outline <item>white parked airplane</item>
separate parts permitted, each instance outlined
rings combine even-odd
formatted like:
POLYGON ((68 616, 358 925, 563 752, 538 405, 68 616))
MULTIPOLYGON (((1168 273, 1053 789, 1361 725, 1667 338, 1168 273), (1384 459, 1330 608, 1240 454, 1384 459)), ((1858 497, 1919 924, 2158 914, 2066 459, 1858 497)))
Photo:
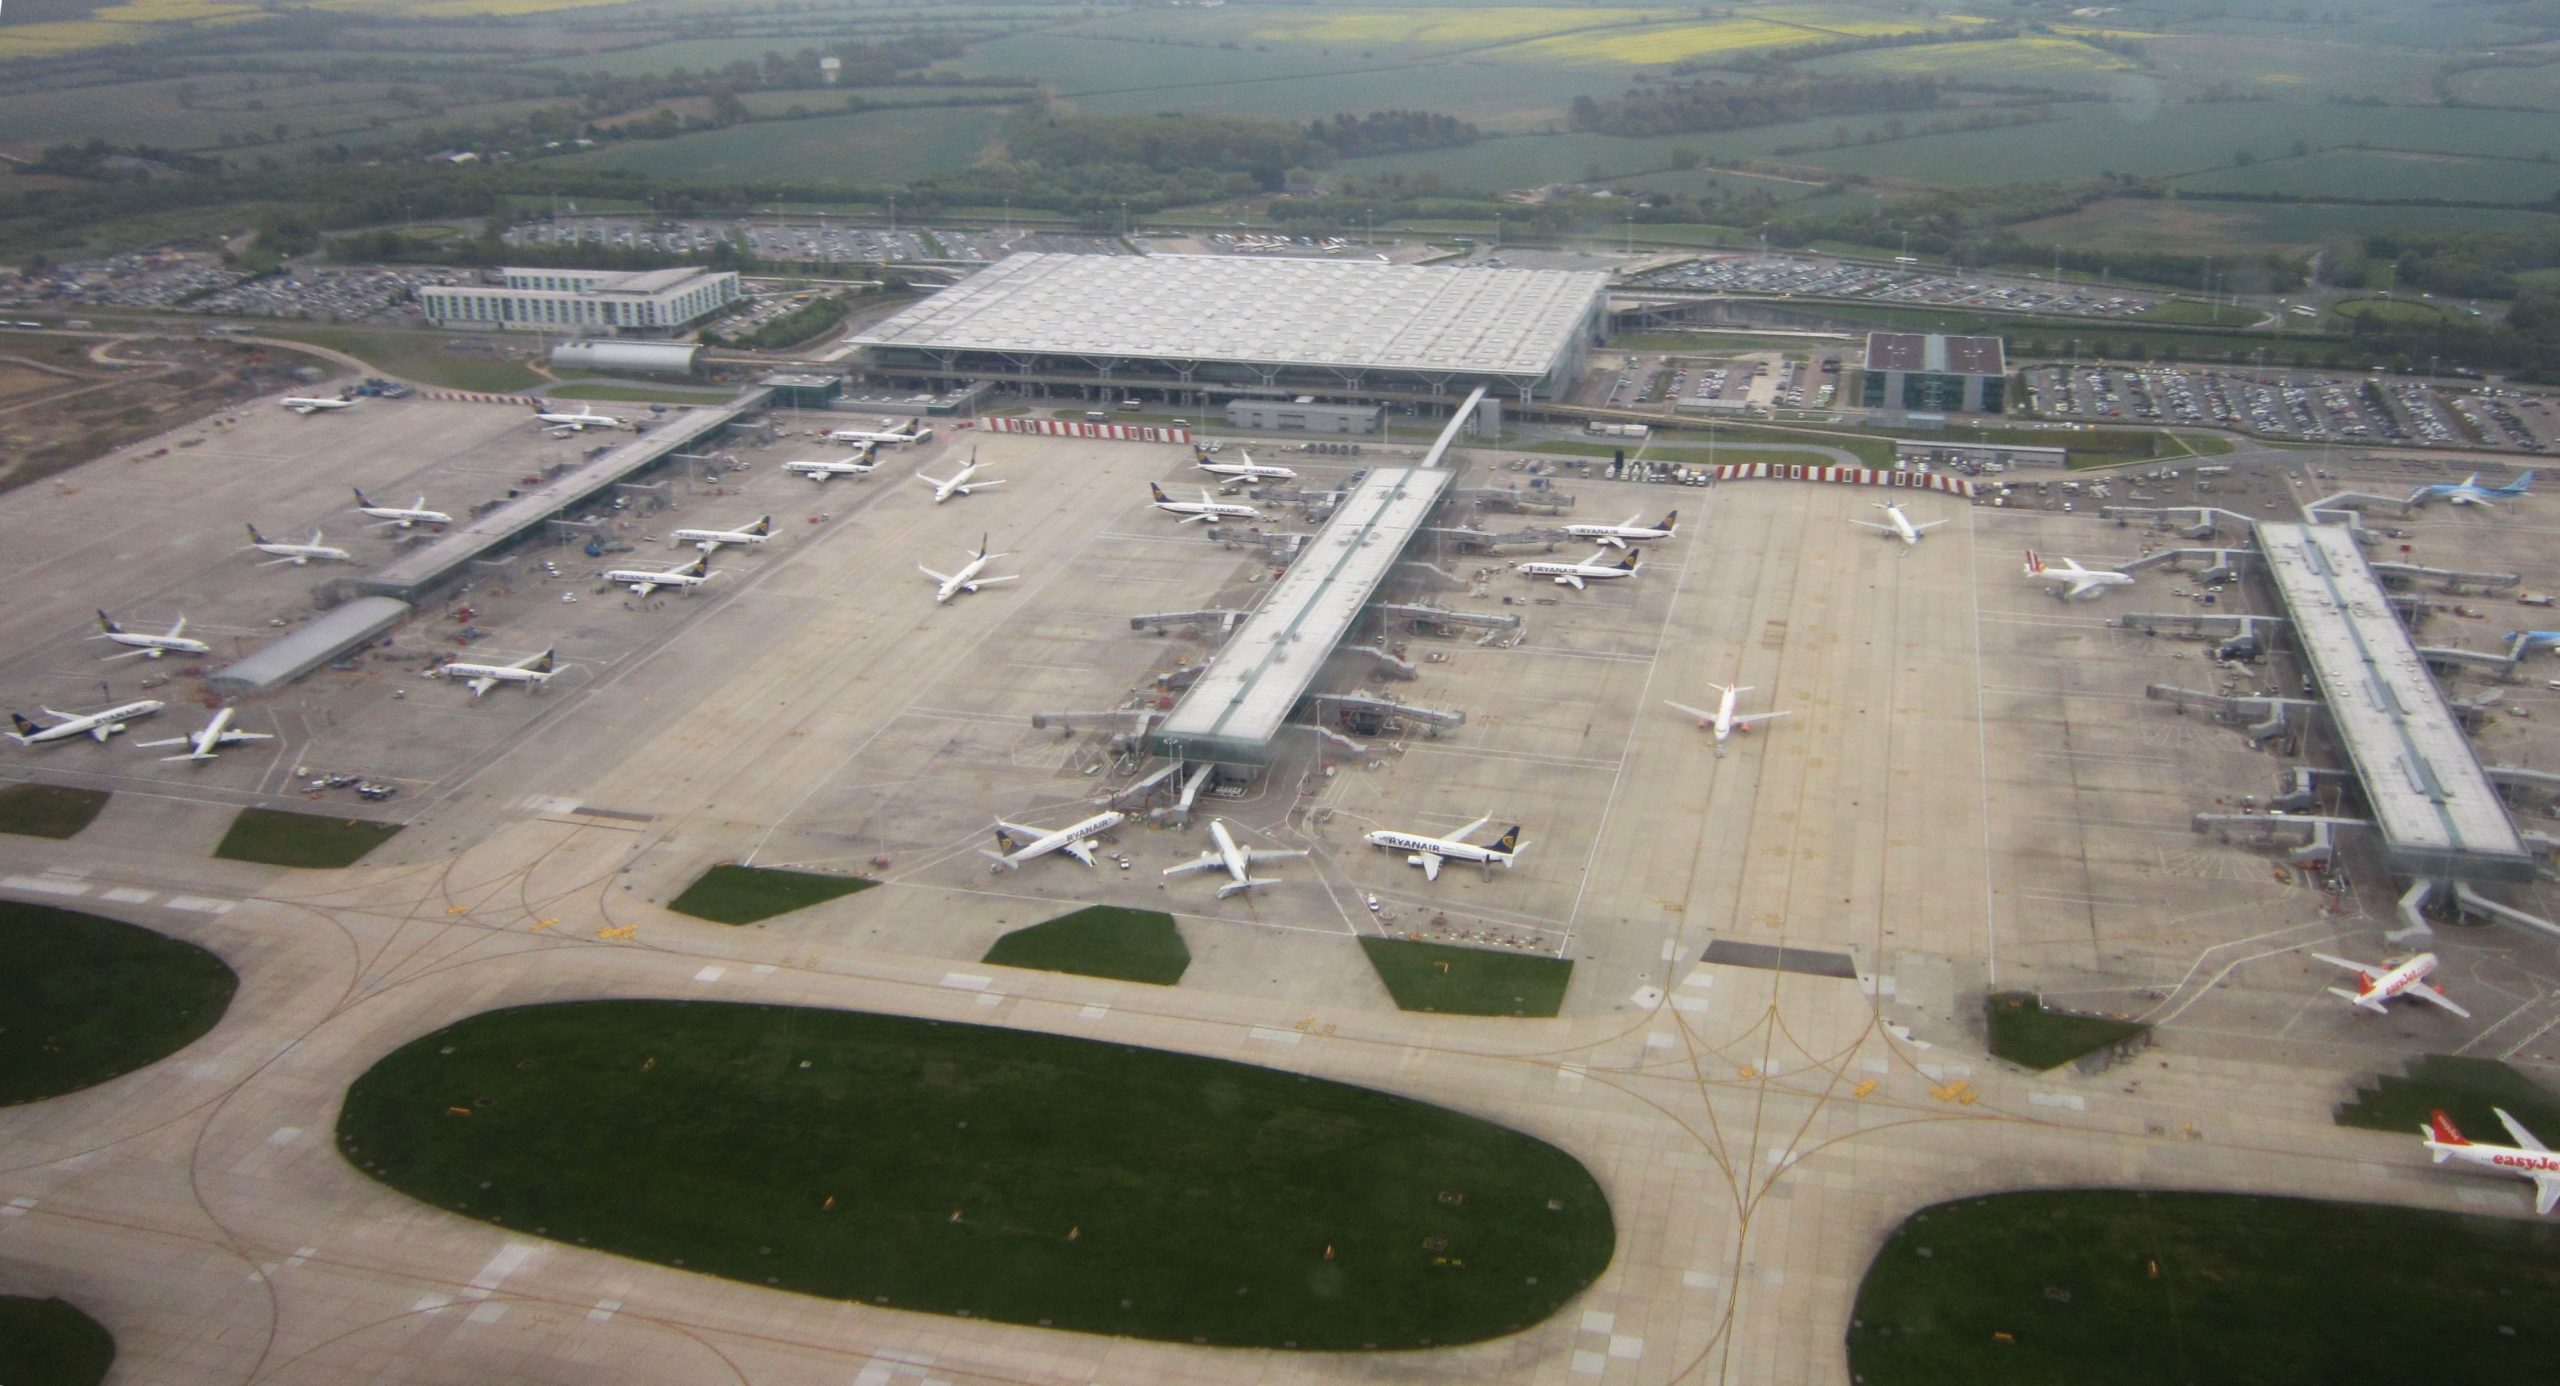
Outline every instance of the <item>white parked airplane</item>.
POLYGON ((946 480, 934 478, 919 471, 916 476, 934 487, 933 502, 938 505, 954 495, 967 496, 978 490, 988 489, 1005 484, 1002 479, 983 481, 973 481, 979 465, 973 450, 970 460, 946 480))
POLYGON ((2415 996, 2468 1020, 2471 1013, 2448 998, 2441 989, 2425 979, 2439 966, 2439 958, 2433 952, 2422 952, 2394 966, 2379 967, 2317 952, 2310 955, 2320 961, 2358 973, 2357 990, 2332 987, 2326 990, 2353 1005, 2379 1014, 2386 1013, 2386 1002, 2403 995, 2415 996))
POLYGON ((943 574, 919 564, 919 571, 934 579, 940 584, 935 597, 936 604, 941 604, 962 593, 974 593, 984 586, 1018 581, 1020 575, 993 577, 978 576, 987 564, 995 559, 1012 556, 1008 554, 990 554, 987 536, 983 535, 981 547, 972 558, 955 573, 943 574))
POLYGON ((1260 519, 1259 511, 1251 505, 1215 502, 1207 488, 1202 488, 1199 502, 1171 500, 1155 482, 1149 482, 1153 508, 1184 517, 1181 523, 1210 522, 1220 519, 1260 519))
POLYGON ((1052 831, 999 820, 995 826, 997 849, 980 851, 1004 870, 1018 870, 1023 863, 1056 852, 1063 851, 1088 867, 1096 865, 1094 853, 1088 840, 1125 822, 1127 815, 1114 811, 1106 811, 1062 829, 1052 831))
POLYGON ((220 748, 238 743, 276 739, 273 735, 235 730, 229 727, 236 710, 226 707, 219 710, 204 728, 195 733, 178 737, 134 743, 137 750, 184 745, 190 748, 181 754, 162 757, 163 761, 188 761, 200 763, 217 758, 220 748))
POLYGON ((1890 538, 1898 538, 1907 546, 1916 545, 1921 535, 1929 530, 1949 522, 1943 519, 1915 525, 1910 521, 1898 502, 1885 502, 1875 506, 1887 513, 1888 523, 1884 524, 1853 520, 1854 524, 1876 530, 1890 538))
POLYGON ((542 423, 580 433, 588 428, 620 428, 624 422, 617 417, 593 411, 582 406, 574 413, 548 410, 536 404, 533 416, 542 423))
POLYGON ((680 528, 670 532, 669 539, 671 544, 691 543, 706 554, 714 553, 721 545, 761 545, 771 536, 772 516, 766 515, 752 525, 740 529, 724 530, 680 528))
POLYGON ((555 666, 554 650, 548 650, 508 664, 493 664, 451 661, 424 672, 426 677, 463 680, 476 699, 501 683, 520 683, 526 685, 529 691, 542 691, 550 678, 569 666, 555 666))
POLYGON ((911 419, 905 426, 886 426, 879 430, 841 429, 829 431, 822 436, 828 441, 842 443, 861 443, 879 445, 889 445, 927 442, 933 437, 933 430, 911 419))
POLYGON ((1749 691, 1749 686, 1731 687, 1709 684, 1720 691, 1721 697, 1717 707, 1713 712, 1666 700, 1666 704, 1697 719, 1700 727, 1713 729, 1717 756, 1723 756, 1726 739, 1735 731, 1748 732, 1760 723, 1790 714, 1780 711, 1737 715, 1736 706, 1740 692, 1749 691))
POLYGON ((1583 591, 1587 581, 1631 578, 1639 572, 1641 553, 1631 550, 1617 563, 1602 563, 1608 552, 1605 548, 1596 551, 1590 560, 1581 563, 1536 561, 1514 564, 1515 571, 1526 577, 1550 577, 1559 585, 1567 585, 1583 591))
POLYGON ((2134 585, 2135 576, 2120 571, 2087 569, 2066 556, 2050 564, 2038 551, 2027 549, 2024 571, 2027 577, 2065 584, 2054 593, 2059 599, 2067 601, 2093 595, 2109 588, 2134 585))
POLYGON ((1498 862, 1508 869, 1525 845, 1519 838, 1521 828, 1512 824, 1492 845, 1479 846, 1463 840, 1492 821, 1488 814, 1445 838, 1410 834, 1389 830, 1373 831, 1364 836, 1369 845, 1407 853, 1407 862, 1425 870, 1427 880, 1435 881, 1445 861, 1473 862, 1481 865, 1489 879, 1492 865, 1498 862))
POLYGON ((1253 866, 1261 862, 1304 858, 1310 854, 1302 850, 1274 850, 1245 847, 1236 842, 1221 819, 1213 819, 1209 828, 1215 846, 1189 862, 1165 869, 1163 875, 1172 876, 1210 869, 1223 869, 1231 879, 1215 892, 1218 899, 1280 883, 1279 878, 1257 878, 1252 875, 1253 866))
POLYGON ((21 745, 32 745, 86 735, 102 744, 111 735, 124 731, 128 722, 160 712, 166 706, 162 701, 145 699, 88 714, 65 713, 46 707, 39 707, 44 716, 60 720, 49 726, 39 726, 21 714, 11 713, 11 720, 17 730, 8 734, 21 745))
POLYGON ((440 525, 448 525, 453 522, 449 514, 424 508, 425 495, 419 495, 413 507, 382 506, 372 503, 359 488, 353 488, 358 511, 387 525, 408 528, 420 523, 440 525))
POLYGON ((619 569, 607 571, 604 575, 605 582, 628 585, 637 596, 647 597, 660 587, 680 587, 689 595, 691 589, 717 576, 717 572, 707 569, 708 556, 704 555, 685 567, 670 569, 619 569))
POLYGON ((2548 1215, 2560 1201, 2560 1158, 2502 1108, 2491 1109, 2516 1142, 2513 1146, 2484 1145, 2465 1138, 2442 1110, 2432 1111, 2429 1126, 2422 1128, 2423 1143, 2437 1165, 2452 1160, 2506 1171, 2532 1180, 2536 1188, 2535 1206, 2537 1214, 2548 1215))
POLYGON ((1267 480, 1294 480, 1298 473, 1286 467, 1256 464, 1244 450, 1238 449, 1238 460, 1232 462, 1215 460, 1206 452, 1195 451, 1195 467, 1215 475, 1252 481, 1267 480))
POLYGON ((90 638, 108 640, 131 648, 130 652, 108 656, 109 660, 139 657, 155 659, 172 652, 189 655, 210 654, 210 645, 183 635, 188 623, 183 614, 165 635, 153 635, 126 631, 102 609, 97 614, 102 633, 90 638))
POLYGON ((341 410, 354 407, 355 400, 330 397, 286 397, 280 401, 281 406, 305 417, 318 412, 341 410))
POLYGON ((1641 512, 1619 525, 1591 524, 1565 526, 1566 533, 1577 538, 1596 540, 1605 546, 1626 547, 1629 540, 1658 540, 1670 538, 1676 534, 1677 514, 1676 510, 1667 513, 1658 525, 1648 526, 1641 523, 1641 512))
POLYGON ((339 562, 353 562, 352 556, 344 549, 323 545, 323 532, 317 529, 308 543, 294 543, 268 540, 252 525, 246 526, 252 542, 250 547, 257 551, 275 556, 273 561, 259 566, 276 566, 287 564, 302 566, 316 560, 339 562))
POLYGON ((814 482, 823 483, 837 476, 866 476, 879 466, 875 454, 867 451, 853 459, 797 460, 786 462, 782 470, 788 473, 807 476, 814 482))

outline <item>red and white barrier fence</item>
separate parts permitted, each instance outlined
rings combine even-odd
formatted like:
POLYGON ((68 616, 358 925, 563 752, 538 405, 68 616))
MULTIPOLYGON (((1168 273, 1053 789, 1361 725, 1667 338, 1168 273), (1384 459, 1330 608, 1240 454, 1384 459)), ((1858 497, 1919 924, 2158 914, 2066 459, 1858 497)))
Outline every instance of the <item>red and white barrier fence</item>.
POLYGON ((545 402, 535 397, 493 393, 443 390, 432 390, 420 392, 426 399, 459 402, 487 403, 525 406, 540 406, 545 402))
POLYGON ((1748 463, 1718 465, 1715 469, 1717 481, 1775 479, 1932 490, 1970 498, 1977 493, 1971 479, 1907 470, 1883 470, 1866 468, 1800 464, 1748 463))
POLYGON ((1187 444, 1193 440, 1190 429, 1006 416, 989 416, 979 420, 979 426, 990 431, 1060 437, 1187 444))

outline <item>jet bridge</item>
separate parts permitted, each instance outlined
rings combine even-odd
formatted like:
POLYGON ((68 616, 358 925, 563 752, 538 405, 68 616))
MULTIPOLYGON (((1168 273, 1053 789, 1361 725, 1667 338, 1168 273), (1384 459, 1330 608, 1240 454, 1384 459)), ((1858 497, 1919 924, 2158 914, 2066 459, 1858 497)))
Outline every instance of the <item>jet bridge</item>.
POLYGON ((1197 628, 1201 633, 1224 639, 1248 613, 1232 609, 1211 608, 1145 614, 1129 617, 1131 630, 1146 630, 1161 635, 1176 627, 1197 628))
POLYGON ((2297 737, 2327 708, 2318 700, 2259 695, 2223 694, 2155 684, 2145 688, 2145 699, 2168 702, 2182 713, 2191 708, 2205 708, 2220 722, 2241 727, 2253 746, 2280 736, 2297 737))
POLYGON ((2177 532, 2184 537, 2200 540, 2209 539, 2226 529, 2246 536, 2256 522, 2255 517, 2215 507, 2197 506, 2159 508, 2107 505, 2099 509, 2100 518, 2142 522, 2157 530, 2177 532))
POLYGON ((1436 628, 1470 628, 1502 633, 1517 631, 1523 622, 1517 614, 1488 612, 1464 612, 1422 604, 1396 603, 1378 603, 1371 608, 1384 618, 1409 622, 1417 632, 1431 632, 1436 628))
POLYGON ((2396 562, 2378 561, 2369 565, 2386 584, 2414 585, 2426 582, 2439 582, 2447 593, 2458 593, 2473 589, 2483 593, 2501 593, 2513 590, 2521 584, 2521 574, 2498 573, 2444 569, 2396 562))

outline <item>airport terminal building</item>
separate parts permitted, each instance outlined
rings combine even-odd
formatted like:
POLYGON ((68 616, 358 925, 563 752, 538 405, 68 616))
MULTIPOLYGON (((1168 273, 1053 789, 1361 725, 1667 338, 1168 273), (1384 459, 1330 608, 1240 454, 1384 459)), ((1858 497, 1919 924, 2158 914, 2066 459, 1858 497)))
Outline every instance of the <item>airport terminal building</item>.
POLYGON ((671 335, 738 302, 742 295, 737 272, 682 268, 635 272, 533 268, 501 268, 499 285, 426 286, 418 290, 423 316, 438 327, 533 330, 593 337, 671 335))
POLYGON ((1904 333, 1872 333, 1867 339, 1859 401, 1865 408, 1909 411, 2001 413, 2005 404, 2006 368, 2002 340, 1997 337, 1958 337, 1904 333))
POLYGON ((1010 256, 947 291, 852 336, 873 373, 937 382, 982 379, 1096 384, 1111 389, 1209 397, 1231 394, 1337 396, 1394 392, 1459 396, 1478 386, 1519 401, 1559 398, 1579 380, 1605 332, 1607 276, 1600 272, 1440 267, 1329 259, 1256 259, 1216 256, 1110 256, 1035 253, 1010 256))

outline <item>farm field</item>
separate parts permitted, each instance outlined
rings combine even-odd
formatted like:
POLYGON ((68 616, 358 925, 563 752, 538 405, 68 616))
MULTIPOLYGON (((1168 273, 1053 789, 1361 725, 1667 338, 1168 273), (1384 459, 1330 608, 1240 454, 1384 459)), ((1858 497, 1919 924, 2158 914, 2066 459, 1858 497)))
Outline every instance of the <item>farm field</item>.
POLYGON ((2560 186, 2560 164, 2530 164, 2508 159, 2488 159, 2376 151, 2332 150, 2297 158, 2263 159, 2250 167, 2221 169, 2177 179, 2179 188, 2199 192, 2258 192, 2337 196, 2365 195, 2521 204, 2545 202, 2560 186))
POLYGON ((1931 45, 1868 51, 1815 60, 1799 65, 1804 72, 1937 77, 1944 81, 1969 84, 2040 87, 2063 91, 2135 96, 2157 81, 2140 75, 2136 62, 2078 41, 2053 36, 1931 45))
POLYGON ((759 123, 659 140, 634 141, 569 157, 579 163, 675 178, 720 181, 741 176, 850 184, 904 181, 967 167, 987 144, 1002 119, 1002 111, 975 107, 878 111, 794 121, 759 123))
POLYGON ((1394 69, 1317 74, 1283 78, 1246 78, 1070 94, 1068 102, 1079 113, 1096 115, 1139 114, 1173 111, 1310 121, 1343 112, 1362 113, 1389 107, 1430 110, 1473 122, 1494 132, 1537 131, 1564 126, 1574 97, 1613 98, 1623 90, 1624 74, 1603 69, 1558 69, 1533 82, 1520 80, 1520 69, 1479 58, 1394 69))
POLYGON ((2525 106, 2547 109, 2560 108, 2560 60, 2543 66, 2528 68, 2497 67, 2468 70, 2452 79, 2451 90, 2461 100, 2488 105, 2525 106))
POLYGON ((2298 32, 2272 34, 2174 34, 2143 45, 2154 71, 2175 74, 2180 86, 2190 88, 2224 84, 2236 93, 2287 102, 2316 101, 2337 97, 2376 97, 2397 103, 2422 103, 2434 100, 2429 83, 2432 63, 2411 62, 2404 50, 2355 42, 2305 42, 2298 32))
POLYGON ((2098 203, 2069 215, 2021 223, 2014 228, 2020 239, 2088 249, 2145 249, 2172 243, 2196 252, 2310 249, 2342 236, 2389 230, 2462 232, 2516 230, 2553 225, 2550 215, 2517 209, 2386 207, 2327 204, 2217 203, 2199 200, 2126 199, 2098 203))

